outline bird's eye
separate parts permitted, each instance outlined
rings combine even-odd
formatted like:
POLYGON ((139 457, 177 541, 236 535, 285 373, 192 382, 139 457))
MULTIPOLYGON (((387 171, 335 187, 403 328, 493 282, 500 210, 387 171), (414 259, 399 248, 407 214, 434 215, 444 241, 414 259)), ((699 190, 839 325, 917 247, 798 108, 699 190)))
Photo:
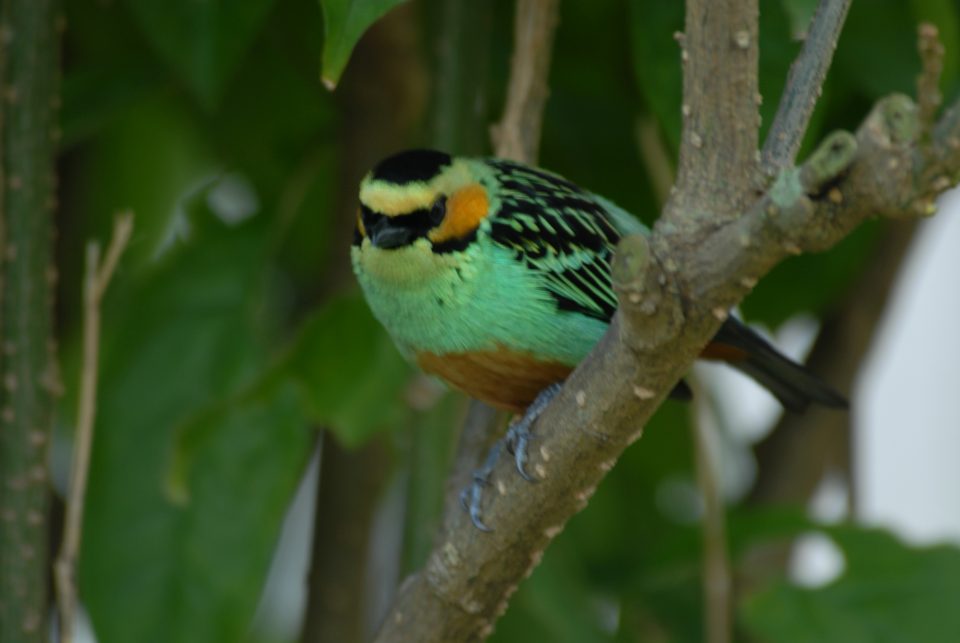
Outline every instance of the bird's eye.
POLYGON ((446 197, 440 195, 434 203, 429 214, 430 221, 433 226, 439 225, 444 219, 446 211, 446 197))

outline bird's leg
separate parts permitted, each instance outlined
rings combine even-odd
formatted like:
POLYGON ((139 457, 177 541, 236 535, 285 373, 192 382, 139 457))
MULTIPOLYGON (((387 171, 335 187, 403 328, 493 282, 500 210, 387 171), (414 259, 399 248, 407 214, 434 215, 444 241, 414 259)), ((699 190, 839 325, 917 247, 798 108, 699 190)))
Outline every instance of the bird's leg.
POLYGON ((505 446, 513 455, 516 468, 522 477, 532 483, 537 480, 526 471, 528 445, 533 436, 531 427, 552 400, 560 391, 562 383, 554 383, 542 391, 527 409, 522 417, 512 422, 504 438, 496 442, 488 453, 483 465, 473 473, 473 482, 460 493, 461 504, 468 513, 475 527, 482 531, 492 531, 481 521, 481 503, 484 487, 490 486, 490 477, 505 446))
POLYGON ((525 468, 527 460, 527 447, 530 440, 534 437, 530 428, 546 408, 550 402, 562 389, 562 384, 554 383, 540 392, 535 400, 527 409, 522 417, 511 422, 505 437, 507 448, 513 454, 517 470, 524 479, 532 482, 536 479, 528 473, 525 468))
POLYGON ((482 466, 474 471, 472 477, 472 483, 463 489, 460 494, 460 504, 467 511, 474 526, 481 531, 488 532, 492 530, 481 521, 481 503, 484 487, 490 486, 490 476, 502 452, 506 440, 500 439, 490 449, 482 466))

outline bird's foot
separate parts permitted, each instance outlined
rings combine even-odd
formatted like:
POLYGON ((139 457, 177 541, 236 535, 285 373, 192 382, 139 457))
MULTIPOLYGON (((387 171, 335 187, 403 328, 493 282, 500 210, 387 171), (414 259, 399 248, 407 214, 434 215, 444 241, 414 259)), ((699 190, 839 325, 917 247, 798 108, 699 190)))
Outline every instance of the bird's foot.
POLYGON ((562 387, 561 383, 555 383, 544 389, 527 409, 522 417, 512 422, 504 438, 496 442, 489 452, 482 466, 473 472, 473 482, 460 493, 461 506, 468 512, 475 527, 482 531, 492 531, 481 519, 481 505, 483 494, 483 489, 491 484, 490 478, 504 447, 513 455, 516 469, 525 480, 535 483, 536 479, 526 469, 528 458, 527 449, 531 440, 535 438, 531 428, 553 398, 558 394, 562 387))

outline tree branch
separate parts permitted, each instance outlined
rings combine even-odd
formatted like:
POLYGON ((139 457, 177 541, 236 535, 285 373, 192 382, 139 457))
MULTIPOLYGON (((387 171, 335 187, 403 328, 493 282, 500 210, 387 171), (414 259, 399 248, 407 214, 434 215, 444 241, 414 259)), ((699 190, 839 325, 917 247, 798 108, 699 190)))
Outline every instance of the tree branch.
MULTIPOLYGON (((624 449, 641 436, 643 426, 715 332, 733 306, 777 263, 790 254, 825 250, 871 215, 905 218, 929 215, 933 196, 951 183, 960 169, 960 105, 956 105, 935 125, 928 153, 918 149, 918 110, 909 98, 895 94, 879 101, 855 135, 839 131, 827 137, 802 166, 784 168, 762 197, 732 213, 726 210, 732 197, 742 198, 739 191, 715 184, 709 177, 732 175, 718 167, 712 154, 704 154, 704 179, 689 165, 686 182, 649 237, 629 236, 621 241, 611 271, 621 305, 604 337, 571 376, 537 423, 538 439, 528 468, 539 477, 538 485, 527 484, 504 459, 492 474, 491 501, 484 509, 484 520, 495 529, 489 533, 478 531, 464 512, 451 512, 424 569, 404 583, 377 641, 476 641, 488 636, 519 582, 537 565, 546 546, 586 503, 624 449), (929 167, 940 167, 946 174, 930 175, 929 167), (717 200, 706 200, 716 189, 717 200)), ((709 55, 710 49, 691 37, 715 32, 711 27, 689 32, 691 55, 709 55)), ((740 131, 738 122, 714 110, 712 127, 740 131)), ((716 141, 736 139, 736 133, 710 134, 712 152, 717 152, 716 141)), ((700 18, 726 25, 729 18, 706 11, 700 18)), ((687 155, 697 148, 689 130, 684 141, 687 155)), ((713 82, 705 92, 728 92, 713 82)), ((742 179, 748 174, 741 167, 731 173, 742 179)), ((725 104, 712 98, 704 106, 725 104)), ((752 155, 744 164, 755 170, 752 155)))
POLYGON ((548 94, 547 79, 558 12, 559 0, 519 0, 516 6, 514 52, 504 115, 500 122, 492 128, 491 135, 493 139, 496 156, 530 163, 535 162, 539 145, 543 110, 548 94))
POLYGON ((812 19, 801 52, 791 66, 777 112, 766 138, 762 152, 763 170, 771 175, 794 162, 816 104, 850 5, 850 0, 821 0, 812 19))
POLYGON ((712 400, 703 391, 696 378, 688 377, 687 381, 692 388, 694 397, 691 418, 695 456, 697 483, 703 508, 701 534, 703 558, 702 567, 703 571, 702 592, 705 608, 704 639, 707 643, 729 643, 732 634, 731 611, 732 582, 729 556, 727 550, 726 519, 721 480, 721 452, 715 414, 711 407, 712 400))
POLYGON ((741 209, 749 195, 758 141, 759 119, 759 97, 757 71, 759 57, 757 0, 687 0, 685 34, 677 34, 683 63, 683 120, 676 189, 667 207, 667 212, 699 213, 709 209, 713 216, 730 216, 741 209))
POLYGON ((65 522, 61 547, 54 567, 58 605, 60 641, 69 643, 73 641, 77 599, 76 568, 82 532, 86 486, 93 438, 97 390, 100 332, 100 308, 102 299, 121 256, 131 236, 133 228, 133 213, 125 213, 117 217, 106 257, 100 263, 100 248, 98 243, 90 242, 87 247, 87 262, 84 286, 83 362, 70 480, 67 497, 65 522))
POLYGON ((53 400, 60 390, 52 332, 55 271, 52 265, 53 214, 56 206, 54 164, 58 138, 57 115, 59 104, 59 31, 54 0, 10 0, 0 4, 0 95, 2 131, 0 135, 0 194, 0 277, 2 281, 0 308, 0 640, 11 643, 46 641, 45 617, 47 606, 47 527, 49 499, 47 455, 53 416, 53 400))
MULTIPOLYGON (((612 271, 622 306, 599 344, 567 381, 565 387, 538 422, 538 440, 531 468, 541 480, 534 486, 523 481, 505 461, 493 473, 496 500, 484 509, 485 520, 496 528, 491 534, 477 531, 463 512, 450 513, 441 539, 423 571, 406 582, 377 640, 382 641, 475 641, 488 635, 520 580, 537 564, 548 542, 560 532, 568 519, 583 507, 624 449, 643 434, 641 429, 734 305, 764 273, 789 254, 827 249, 873 213, 900 218, 924 214, 930 186, 913 182, 930 160, 916 153, 917 113, 911 99, 897 94, 880 101, 854 136, 843 132, 830 135, 802 167, 781 172, 772 188, 739 218, 694 239, 674 236, 670 247, 656 228, 650 240, 634 235, 621 241, 612 271)), ((936 127, 932 153, 945 155, 949 140, 960 135, 960 109, 953 109, 936 127)), ((960 171, 960 158, 950 168, 960 171)))
MULTIPOLYGON (((775 429, 755 447, 758 469, 757 479, 749 498, 750 503, 802 503, 808 501, 828 471, 840 471, 850 485, 850 416, 814 407, 802 415, 785 415, 775 429)), ((910 246, 916 226, 913 220, 888 223, 874 251, 873 258, 853 286, 837 314, 826 320, 808 362, 814 372, 821 373, 843 390, 850 390, 860 363, 870 347, 876 326, 881 317, 901 264, 910 246)), ((936 28, 923 23, 918 30, 918 46, 923 67, 917 81, 919 131, 916 136, 921 154, 930 155, 931 132, 940 103, 939 83, 944 52, 936 28)), ((780 558, 785 563, 785 550, 780 558)))
POLYGON ((922 145, 927 146, 930 142, 931 130, 935 122, 936 114, 941 105, 942 97, 939 87, 943 68, 944 48, 939 39, 938 29, 933 24, 923 23, 918 28, 918 48, 922 65, 921 72, 917 79, 917 84, 920 131, 919 138, 922 145))

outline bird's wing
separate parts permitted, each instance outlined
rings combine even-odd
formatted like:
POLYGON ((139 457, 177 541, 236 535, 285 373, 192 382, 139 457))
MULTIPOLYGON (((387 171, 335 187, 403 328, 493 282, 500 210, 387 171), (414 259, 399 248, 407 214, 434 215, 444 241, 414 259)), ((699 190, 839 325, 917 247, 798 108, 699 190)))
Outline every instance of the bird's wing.
POLYGON ((497 174, 499 206, 495 216, 491 218, 491 236, 494 242, 516 253, 516 258, 539 276, 546 291, 555 301, 559 310, 574 312, 609 322, 616 308, 617 300, 611 284, 611 261, 614 247, 622 234, 643 231, 642 225, 625 212, 611 203, 587 192, 559 176, 508 161, 490 160, 497 174))

